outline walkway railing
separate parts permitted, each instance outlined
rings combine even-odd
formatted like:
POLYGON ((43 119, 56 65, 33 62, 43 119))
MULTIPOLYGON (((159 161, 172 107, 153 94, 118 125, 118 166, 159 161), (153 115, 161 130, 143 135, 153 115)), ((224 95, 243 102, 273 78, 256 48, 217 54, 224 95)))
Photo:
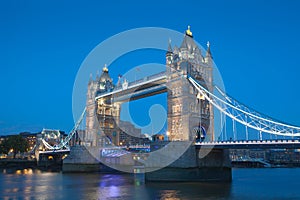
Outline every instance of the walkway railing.
POLYGON ((119 92, 124 91, 128 89, 131 89, 135 87, 139 87, 139 86, 147 84, 158 80, 166 78, 166 72, 164 71, 147 77, 134 81, 129 82, 127 88, 123 88, 122 85, 115 87, 113 90, 101 93, 96 97, 95 96, 95 100, 100 99, 98 98, 103 98, 103 97, 118 93, 119 92))

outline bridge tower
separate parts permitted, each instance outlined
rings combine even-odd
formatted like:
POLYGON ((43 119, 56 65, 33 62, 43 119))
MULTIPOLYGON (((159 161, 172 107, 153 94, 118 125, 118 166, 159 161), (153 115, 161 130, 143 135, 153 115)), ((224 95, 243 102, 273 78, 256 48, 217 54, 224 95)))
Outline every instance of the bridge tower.
POLYGON ((87 100, 86 104, 87 109, 86 114, 86 134, 84 140, 86 145, 95 146, 103 146, 108 143, 119 144, 119 132, 116 125, 120 119, 120 105, 118 104, 112 103, 110 99, 102 98, 95 101, 95 97, 100 93, 104 93, 113 90, 114 88, 113 82, 108 72, 108 69, 105 64, 100 77, 97 76, 94 82, 91 78, 88 85, 87 100))
POLYGON ((167 80, 166 84, 169 89, 167 94, 168 108, 168 128, 169 140, 174 141, 174 140, 191 141, 195 139, 197 130, 201 130, 202 134, 212 140, 214 139, 214 126, 213 119, 214 121, 213 109, 209 102, 199 95, 197 91, 186 79, 187 76, 191 76, 211 91, 213 90, 213 76, 212 69, 213 62, 209 43, 207 44, 208 48, 205 56, 202 56, 201 51, 195 42, 189 26, 185 33, 184 38, 180 47, 175 46, 172 50, 171 41, 169 41, 168 50, 166 54, 167 76, 167 80))
POLYGON ((98 81, 99 79, 98 74, 95 81, 93 79, 91 73, 90 77, 90 81, 89 79, 87 94, 86 101, 86 132, 82 135, 80 136, 83 143, 88 146, 94 146, 95 144, 97 134, 98 126, 97 127, 96 109, 95 98, 98 87, 98 81))
MULTIPOLYGON (((99 135, 101 137, 96 141, 98 142, 97 146, 105 146, 105 144, 110 144, 112 143, 116 145, 119 145, 119 138, 120 130, 118 129, 118 125, 120 121, 120 104, 119 104, 112 102, 111 98, 101 98, 96 101, 97 106, 96 110, 97 120, 101 131, 99 135)), ((99 80, 99 86, 97 95, 101 93, 103 93, 113 91, 114 87, 113 81, 108 72, 109 72, 107 67, 105 65, 102 73, 99 80)))

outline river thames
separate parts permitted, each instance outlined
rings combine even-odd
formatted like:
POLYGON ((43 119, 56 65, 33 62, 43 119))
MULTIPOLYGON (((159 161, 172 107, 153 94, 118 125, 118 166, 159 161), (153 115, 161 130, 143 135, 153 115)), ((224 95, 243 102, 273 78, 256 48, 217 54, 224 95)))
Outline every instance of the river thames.
POLYGON ((14 171, 3 171, 0 175, 0 194, 1 199, 109 199, 128 200, 137 199, 141 200, 154 199, 166 199, 171 200, 184 199, 188 200, 193 199, 287 199, 300 199, 300 168, 252 168, 248 169, 244 168, 235 168, 233 171, 233 181, 229 183, 144 183, 140 181, 140 177, 135 177, 129 174, 100 174, 96 173, 92 174, 83 173, 79 174, 65 174, 57 172, 45 172, 30 169, 14 171))

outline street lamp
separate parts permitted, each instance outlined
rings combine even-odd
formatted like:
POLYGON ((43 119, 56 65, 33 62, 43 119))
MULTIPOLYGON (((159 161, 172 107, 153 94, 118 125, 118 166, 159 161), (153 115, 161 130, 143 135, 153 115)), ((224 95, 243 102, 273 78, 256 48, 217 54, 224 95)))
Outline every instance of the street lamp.
POLYGON ((167 137, 167 141, 169 141, 169 137, 170 133, 168 130, 166 133, 167 137))

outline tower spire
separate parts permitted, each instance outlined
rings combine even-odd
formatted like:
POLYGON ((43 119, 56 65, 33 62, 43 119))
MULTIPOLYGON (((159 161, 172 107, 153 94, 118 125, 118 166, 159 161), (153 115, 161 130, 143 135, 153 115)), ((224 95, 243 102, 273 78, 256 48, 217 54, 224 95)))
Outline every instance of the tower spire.
POLYGON ((171 39, 169 39, 168 48, 166 55, 166 62, 167 64, 171 64, 172 63, 173 51, 171 45, 171 39))
POLYGON ((100 80, 99 79, 99 70, 97 70, 96 77, 96 81, 100 80))
POLYGON ((105 72, 108 72, 107 64, 104 64, 103 70, 101 71, 105 72))
POLYGON ((189 37, 193 37, 192 33, 190 29, 190 25, 188 25, 188 29, 186 31, 186 35, 191 36, 189 37))
POLYGON ((207 45, 207 49, 205 59, 205 63, 210 64, 208 65, 212 64, 213 57, 212 56, 210 48, 210 43, 208 40, 207 45))
POLYGON ((92 73, 90 73, 89 82, 90 84, 93 80, 93 78, 92 73))
POLYGON ((208 40, 207 45, 206 57, 208 57, 212 58, 212 56, 210 48, 210 43, 208 40))
POLYGON ((171 39, 169 37, 168 46, 168 52, 171 53, 173 52, 171 45, 171 39))

